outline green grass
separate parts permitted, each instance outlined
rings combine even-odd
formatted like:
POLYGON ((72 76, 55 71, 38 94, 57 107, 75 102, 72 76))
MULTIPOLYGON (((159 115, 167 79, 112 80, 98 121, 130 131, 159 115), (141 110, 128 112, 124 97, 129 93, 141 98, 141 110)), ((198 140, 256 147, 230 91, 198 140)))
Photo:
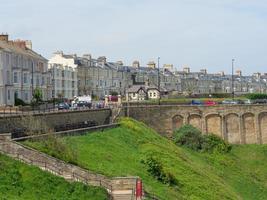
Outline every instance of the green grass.
MULTIPOLYGON (((233 199, 262 200, 267 199, 267 146, 248 145, 240 146, 234 146, 232 152, 225 154, 216 154, 200 153, 184 148, 178 147, 171 141, 161 136, 154 131, 143 124, 130 119, 122 119, 120 127, 90 134, 84 136, 68 137, 62 138, 62 140, 77 151, 77 161, 80 166, 108 176, 140 176, 143 180, 146 191, 156 195, 161 199, 171 200, 184 199, 201 199, 205 200, 224 199, 233 199), (146 167, 141 160, 151 155, 155 156, 162 163, 164 170, 172 173, 178 182, 177 186, 168 186, 156 180, 148 173, 146 167)), ((51 150, 46 149, 42 142, 26 142, 26 144, 49 153, 51 150)))
POLYGON ((64 180, 63 178, 57 177, 47 172, 42 171, 36 167, 29 166, 18 161, 13 160, 10 158, 0 154, 0 200, 103 200, 108 199, 106 191, 104 189, 95 187, 89 187, 84 185, 80 183, 70 183, 64 180))
MULTIPOLYGON (((163 98, 159 101, 162 103, 171 104, 191 104, 192 100, 198 100, 204 102, 208 100, 210 100, 218 103, 223 101, 226 100, 232 100, 232 98, 216 98, 210 97, 212 98, 206 97, 208 98, 163 98)), ((130 102, 133 104, 157 104, 158 102, 157 98, 156 100, 147 100, 140 102, 130 102)), ((242 97, 237 97, 234 99, 245 100, 248 98, 242 97)), ((127 103, 125 100, 124 103, 127 103)))

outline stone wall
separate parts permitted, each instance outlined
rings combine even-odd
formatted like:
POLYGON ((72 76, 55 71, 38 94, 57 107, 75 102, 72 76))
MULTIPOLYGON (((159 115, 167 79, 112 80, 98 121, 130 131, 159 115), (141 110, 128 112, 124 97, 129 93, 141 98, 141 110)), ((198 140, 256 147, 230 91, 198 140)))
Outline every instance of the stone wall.
POLYGON ((180 127, 184 124, 191 124, 202 131, 204 133, 213 133, 221 137, 227 141, 234 144, 267 144, 267 105, 228 105, 206 106, 193 106, 171 105, 142 105, 138 106, 124 107, 124 115, 137 119, 147 124, 158 131, 162 134, 168 137, 172 136, 174 130, 180 127))
POLYGON ((58 112, 44 113, 29 115, 20 115, 5 117, 0 117, 0 133, 11 132, 15 129, 19 129, 26 125, 25 124, 25 119, 29 118, 29 120, 34 120, 38 121, 38 122, 43 129, 48 127, 52 129, 57 126, 69 124, 75 124, 87 121, 92 121, 96 122, 96 125, 101 125, 108 124, 110 123, 111 111, 110 109, 98 109, 96 110, 73 111, 63 112, 58 112))
POLYGON ((127 193, 130 197, 135 198, 136 183, 139 178, 137 177, 118 177, 110 178, 79 167, 75 165, 69 164, 63 161, 50 156, 16 142, 11 142, 11 134, 7 134, 3 135, 0 135, 0 152, 5 154, 28 164, 35 165, 43 170, 48 171, 58 176, 65 178, 66 180, 82 182, 89 185, 104 187, 115 200, 115 194, 118 199, 120 199, 120 192, 123 194, 127 193))

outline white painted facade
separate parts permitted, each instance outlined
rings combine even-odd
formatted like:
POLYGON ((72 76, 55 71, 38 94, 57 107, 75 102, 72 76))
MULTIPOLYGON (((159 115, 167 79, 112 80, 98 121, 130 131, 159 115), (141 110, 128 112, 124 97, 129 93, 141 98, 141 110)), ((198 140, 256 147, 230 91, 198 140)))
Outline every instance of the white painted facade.
POLYGON ((59 50, 59 52, 54 53, 53 57, 49 60, 49 71, 50 69, 52 75, 53 89, 53 97, 58 98, 74 99, 74 96, 78 96, 78 71, 77 64, 75 64, 75 58, 74 60, 75 55, 73 56, 63 56, 63 52, 59 50))
POLYGON ((38 87, 42 92, 43 100, 47 100, 51 98, 52 93, 51 88, 51 83, 50 76, 47 70, 47 60, 40 55, 36 53, 30 49, 25 46, 25 41, 9 41, 7 35, 3 41, 3 37, 1 34, 0 47, 0 105, 15 105, 15 97, 22 99, 25 103, 30 103, 32 99, 32 91, 38 87))
POLYGON ((151 100, 155 99, 159 99, 160 97, 160 93, 158 89, 153 88, 149 89, 151 88, 147 89, 147 95, 148 99, 153 99, 151 100))
POLYGON ((78 89, 77 68, 74 68, 70 66, 65 66, 61 64, 53 64, 49 63, 49 70, 51 71, 53 87, 52 92, 52 97, 59 98, 73 99, 75 97, 73 96, 78 96, 78 89))

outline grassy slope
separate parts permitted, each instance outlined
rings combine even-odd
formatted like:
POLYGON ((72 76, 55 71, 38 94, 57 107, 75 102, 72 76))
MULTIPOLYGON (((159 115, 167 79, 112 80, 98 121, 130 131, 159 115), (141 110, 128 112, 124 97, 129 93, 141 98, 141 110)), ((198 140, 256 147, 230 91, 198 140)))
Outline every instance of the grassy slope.
POLYGON ((91 187, 86 186, 80 183, 71 183, 67 182, 62 178, 57 177, 49 173, 41 171, 41 170, 35 167, 31 167, 0 154, 0 199, 3 200, 52 200, 101 200, 107 199, 107 195, 105 190, 101 188, 91 187))
MULTIPOLYGON (((146 188, 149 192, 154 193, 162 199, 213 199, 267 199, 267 146, 258 146, 254 145, 240 146, 235 146, 230 154, 224 155, 214 155, 193 152, 189 150, 175 146, 172 142, 162 137, 143 124, 129 119, 123 119, 119 128, 107 130, 101 133, 94 133, 89 135, 64 138, 66 142, 77 149, 79 165, 94 171, 111 176, 140 176, 143 180, 146 188), (179 182, 179 187, 169 187, 157 181, 147 173, 145 167, 139 160, 150 154, 157 156, 162 162, 165 169, 173 173, 179 182)), ((27 142, 31 146, 46 151, 41 143, 31 143, 27 142)))

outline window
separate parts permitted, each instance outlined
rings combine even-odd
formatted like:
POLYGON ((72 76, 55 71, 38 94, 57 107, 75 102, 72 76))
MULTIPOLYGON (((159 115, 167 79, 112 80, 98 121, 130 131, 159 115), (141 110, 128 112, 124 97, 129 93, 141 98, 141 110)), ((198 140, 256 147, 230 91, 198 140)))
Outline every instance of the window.
POLYGON ((26 91, 24 95, 25 95, 25 101, 28 101, 28 93, 26 91))
POLYGON ((39 77, 37 74, 36 79, 36 85, 39 85, 40 84, 39 77))
POLYGON ((28 83, 28 80, 27 73, 24 73, 23 76, 23 83, 26 83, 24 84, 28 83))
POLYGON ((154 97, 156 97, 156 92, 153 93, 154 97))
POLYGON ((10 90, 6 91, 8 92, 8 96, 7 94, 8 97, 8 100, 10 100, 10 90))
POLYGON ((18 83, 18 72, 14 72, 13 81, 14 83, 18 83))
POLYGON ((152 92, 148 93, 150 94, 150 97, 152 97, 152 92))
POLYGON ((8 71, 6 72, 7 80, 7 84, 10 84, 10 72, 8 71))
POLYGON ((42 85, 45 85, 45 77, 42 77, 42 85))

